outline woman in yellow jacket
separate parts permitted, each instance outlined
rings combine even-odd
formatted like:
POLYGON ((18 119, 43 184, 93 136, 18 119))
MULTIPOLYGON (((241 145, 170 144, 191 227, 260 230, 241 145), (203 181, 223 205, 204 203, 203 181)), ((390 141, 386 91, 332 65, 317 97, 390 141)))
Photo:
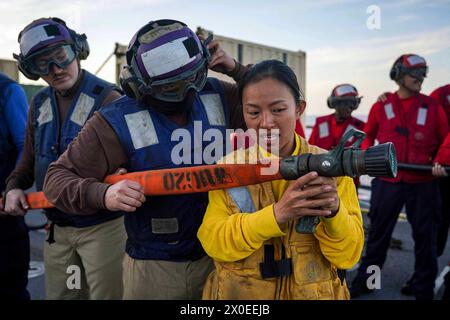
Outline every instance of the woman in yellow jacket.
MULTIPOLYGON (((341 177, 336 179, 318 176, 316 172, 311 172, 293 181, 280 180, 244 187, 209 192, 209 205, 198 233, 199 238, 206 252, 214 259, 216 269, 210 274, 203 292, 203 299, 350 299, 346 283, 339 278, 337 269, 349 269, 359 260, 364 241, 361 213, 354 184, 351 178, 341 177), (314 234, 300 234, 295 231, 297 220, 305 216, 321 216, 320 221, 314 234)), ((273 156, 266 150, 273 150, 277 145, 280 158, 305 153, 319 153, 324 151, 309 144, 295 133, 295 124, 306 107, 295 74, 287 65, 275 60, 268 60, 252 66, 240 86, 240 94, 245 122, 249 130, 256 130, 257 144, 245 150, 239 149, 226 157, 227 164, 232 159, 240 161, 260 156, 273 156)))

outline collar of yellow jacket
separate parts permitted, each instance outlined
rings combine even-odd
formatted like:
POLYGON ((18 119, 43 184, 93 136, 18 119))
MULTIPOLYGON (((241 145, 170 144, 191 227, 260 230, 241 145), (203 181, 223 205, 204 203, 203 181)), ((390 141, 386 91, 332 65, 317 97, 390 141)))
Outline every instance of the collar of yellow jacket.
MULTIPOLYGON (((258 163, 262 158, 267 159, 280 159, 276 155, 272 154, 260 146, 255 144, 247 149, 239 149, 232 152, 224 156, 224 157, 217 161, 218 164, 222 164, 224 163, 231 164, 258 163)), ((310 152, 309 148, 310 148, 306 140, 295 134, 295 148, 291 155, 294 156, 305 153, 310 152)))
MULTIPOLYGON (((296 156, 300 154, 308 152, 308 148, 307 145, 306 140, 302 139, 299 135, 295 134, 295 147, 293 152, 292 152, 291 156, 296 156)), ((278 156, 274 155, 266 150, 262 147, 258 146, 259 151, 261 156, 264 158, 275 159, 279 158, 278 156)))

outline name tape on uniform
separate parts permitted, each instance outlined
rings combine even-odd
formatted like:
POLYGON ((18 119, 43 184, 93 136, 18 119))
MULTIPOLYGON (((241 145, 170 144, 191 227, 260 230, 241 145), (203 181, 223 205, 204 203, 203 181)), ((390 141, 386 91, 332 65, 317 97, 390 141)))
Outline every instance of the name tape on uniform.
POLYGON ((385 113, 388 120, 393 119, 395 116, 393 109, 393 107, 391 103, 387 103, 389 104, 385 104, 384 107, 385 113))

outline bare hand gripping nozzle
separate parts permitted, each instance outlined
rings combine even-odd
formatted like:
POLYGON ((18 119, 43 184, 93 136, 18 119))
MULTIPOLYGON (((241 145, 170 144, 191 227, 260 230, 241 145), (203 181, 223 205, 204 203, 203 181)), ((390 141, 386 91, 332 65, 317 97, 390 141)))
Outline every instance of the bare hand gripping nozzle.
MULTIPOLYGON (((390 142, 371 147, 364 151, 359 148, 366 135, 363 131, 351 129, 345 133, 336 147, 327 153, 317 154, 306 153, 299 156, 293 156, 280 160, 280 173, 283 178, 287 180, 294 180, 312 171, 316 171, 319 176, 334 177, 344 176, 355 177, 366 174, 372 177, 396 177, 397 173, 397 162, 394 145, 390 142), (349 147, 345 147, 345 143, 354 137, 357 140, 349 147)), ((320 222, 319 217, 302 217, 296 227, 297 232, 302 233, 313 233, 318 223, 320 222)))

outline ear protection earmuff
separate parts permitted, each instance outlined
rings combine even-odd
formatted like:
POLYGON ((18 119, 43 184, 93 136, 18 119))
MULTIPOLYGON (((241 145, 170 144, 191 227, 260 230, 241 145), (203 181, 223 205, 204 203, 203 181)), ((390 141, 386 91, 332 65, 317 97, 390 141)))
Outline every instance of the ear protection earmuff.
POLYGON ((332 105, 332 98, 330 95, 327 99, 327 106, 332 109, 334 108, 332 105))
POLYGON ((402 71, 402 65, 400 62, 399 64, 400 60, 401 59, 397 59, 397 60, 393 65, 391 68, 389 75, 391 80, 397 81, 400 76, 402 71))
POLYGON ((133 99, 140 100, 142 97, 141 91, 145 85, 134 73, 134 69, 129 66, 124 66, 120 72, 119 81, 121 87, 125 94, 129 97, 133 99))

